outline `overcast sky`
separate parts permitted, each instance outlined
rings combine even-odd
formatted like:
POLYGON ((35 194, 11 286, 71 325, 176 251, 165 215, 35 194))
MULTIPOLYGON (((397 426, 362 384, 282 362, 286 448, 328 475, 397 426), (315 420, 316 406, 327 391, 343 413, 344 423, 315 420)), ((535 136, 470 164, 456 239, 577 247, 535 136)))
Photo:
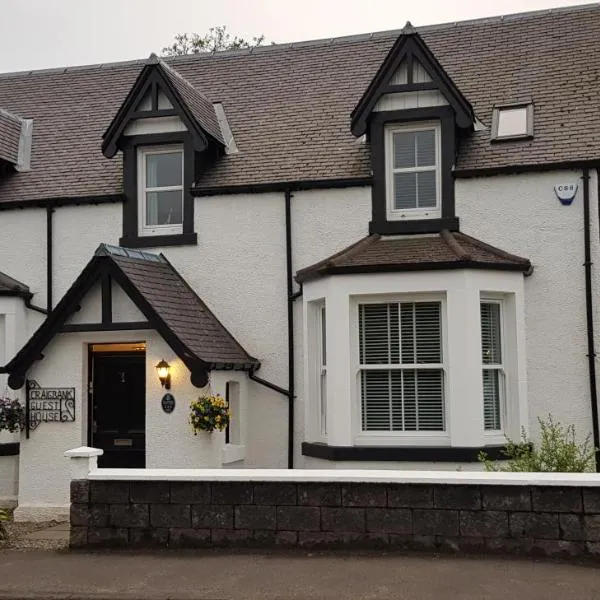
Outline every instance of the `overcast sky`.
POLYGON ((225 25, 231 33, 247 38, 264 34, 268 40, 280 43, 401 28, 408 19, 416 26, 570 5, 582 4, 581 0, 471 0, 419 0, 413 1, 391 0, 0 0, 0 72, 119 61, 146 57, 152 52, 159 52, 180 32, 205 32, 210 26, 225 25))

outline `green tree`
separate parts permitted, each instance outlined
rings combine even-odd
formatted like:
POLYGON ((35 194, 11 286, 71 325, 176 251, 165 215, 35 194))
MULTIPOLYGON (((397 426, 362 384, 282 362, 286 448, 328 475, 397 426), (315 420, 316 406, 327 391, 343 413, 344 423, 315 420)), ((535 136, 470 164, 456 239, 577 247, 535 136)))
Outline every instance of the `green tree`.
POLYGON ((248 48, 262 45, 265 41, 265 35, 260 35, 249 40, 230 34, 227 30, 225 25, 212 27, 203 35, 196 33, 184 33, 175 35, 173 43, 169 46, 163 47, 162 52, 163 56, 172 56, 192 54, 204 52, 215 52, 224 50, 235 49, 248 48))

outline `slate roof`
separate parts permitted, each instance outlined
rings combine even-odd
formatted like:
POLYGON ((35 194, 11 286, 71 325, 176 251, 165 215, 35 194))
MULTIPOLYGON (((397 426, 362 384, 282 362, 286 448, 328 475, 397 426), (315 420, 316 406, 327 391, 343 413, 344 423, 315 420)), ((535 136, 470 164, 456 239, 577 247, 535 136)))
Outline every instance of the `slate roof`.
POLYGON ((164 73, 203 130, 225 146, 225 142, 218 121, 213 105, 208 99, 200 90, 193 86, 176 71, 167 64, 164 60, 160 60, 159 63, 164 73))
POLYGON ((508 270, 530 272, 532 267, 529 260, 506 252, 462 233, 444 230, 438 234, 384 238, 377 234, 370 235, 330 257, 297 272, 296 279, 300 284, 326 275, 358 273, 427 270, 437 270, 453 268, 474 268, 508 270))
MULTIPOLYGON (((423 39, 472 106, 476 115, 487 129, 470 135, 462 144, 456 164, 458 171, 600 159, 600 85, 600 4, 418 28, 423 39), (534 100, 534 139, 491 144, 489 140, 493 105, 530 99, 534 100)), ((370 177, 370 147, 350 134, 350 115, 397 37, 399 30, 365 35, 212 54, 202 54, 166 59, 167 63, 214 102, 222 103, 240 152, 224 156, 198 181, 199 188, 308 180, 370 177)), ((34 120, 32 171, 9 176, 0 181, 0 202, 122 193, 121 159, 106 160, 101 153, 101 137, 146 61, 0 75, 0 107, 34 120)))
POLYGON ((40 356, 43 349, 61 328, 80 302, 82 297, 101 276, 103 272, 108 272, 137 305, 153 328, 157 330, 189 368, 201 362, 208 368, 228 368, 251 369, 259 366, 259 362, 247 353, 163 255, 150 254, 146 252, 101 244, 94 256, 61 300, 25 345, 5 367, 6 372, 22 376, 40 356))
POLYGON ((147 302, 156 314, 193 354, 204 362, 210 364, 246 365, 259 363, 247 353, 163 255, 156 255, 135 250, 127 250, 117 247, 103 245, 96 251, 96 256, 105 256, 115 263, 147 302))
POLYGON ((6 296, 9 295, 31 297, 32 295, 28 286, 4 273, 0 272, 0 295, 6 296))
POLYGON ((18 163, 19 149, 19 143, 22 125, 22 122, 20 118, 0 108, 0 159, 13 164, 18 163))

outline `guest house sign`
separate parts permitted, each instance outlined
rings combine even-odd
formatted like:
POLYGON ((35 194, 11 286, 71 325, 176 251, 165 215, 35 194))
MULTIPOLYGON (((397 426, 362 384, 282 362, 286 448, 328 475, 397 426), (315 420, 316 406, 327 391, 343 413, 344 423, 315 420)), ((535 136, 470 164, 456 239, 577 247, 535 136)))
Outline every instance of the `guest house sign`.
POLYGON ((34 429, 42 422, 71 422, 75 420, 75 388, 46 388, 42 387, 34 380, 28 380, 27 385, 27 396, 26 411, 28 415, 27 421, 30 429, 34 429))

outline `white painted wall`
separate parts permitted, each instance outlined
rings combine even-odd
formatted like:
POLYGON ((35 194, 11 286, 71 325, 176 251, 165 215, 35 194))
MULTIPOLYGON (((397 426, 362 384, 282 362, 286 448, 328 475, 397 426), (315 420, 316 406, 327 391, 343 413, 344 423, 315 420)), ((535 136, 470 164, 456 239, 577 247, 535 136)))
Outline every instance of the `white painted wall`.
MULTIPOLYGON (((536 416, 550 411, 559 419, 575 424, 580 432, 590 431, 589 389, 586 357, 584 279, 583 279, 582 189, 571 207, 561 207, 553 192, 553 184, 579 177, 581 173, 565 172, 457 180, 455 197, 462 231, 531 259, 536 272, 525 281, 530 427, 536 416)), ((198 246, 158 248, 149 251, 162 251, 248 352, 262 360, 258 375, 287 389, 287 320, 286 320, 284 193, 196 198, 195 227, 198 234, 198 246)), ((295 192, 292 201, 293 272, 338 251, 367 235, 371 215, 370 187, 295 192)), ((56 303, 90 259, 100 242, 117 244, 122 233, 122 205, 61 207, 54 214, 55 234, 54 294, 56 303)), ((45 210, 4 211, 0 222, 0 269, 25 282, 38 293, 34 301, 45 304, 45 210), (16 236, 14 232, 27 231, 27 236, 16 236)), ((247 382, 247 446, 244 467, 285 467, 287 463, 287 399, 253 382, 247 382)), ((39 467, 43 452, 53 455, 81 442, 81 426, 44 424, 25 443, 21 462, 30 461, 32 466, 20 469, 29 473, 29 487, 22 485, 22 503, 64 500, 62 493, 53 499, 48 486, 64 476, 53 469, 47 475, 39 467), (35 482, 40 471, 37 496, 35 482)), ((167 442, 181 444, 182 461, 191 460, 189 439, 173 440, 188 427, 182 410, 181 392, 186 399, 190 391, 182 378, 177 409, 170 417, 159 410, 160 390, 154 389, 150 415, 156 408, 156 419, 149 422, 148 438, 157 435, 156 451, 149 448, 149 459, 154 465, 175 455, 165 450, 167 442), (174 434, 165 437, 160 425, 172 422, 174 434)), ((60 336, 36 369, 44 385, 67 385, 67 380, 82 382, 82 353, 71 348, 62 353, 60 336)), ((309 465, 300 454, 300 443, 304 440, 302 300, 296 301, 296 466, 309 465)), ((595 265, 600 265, 595 174, 590 186, 595 265)), ((29 311, 24 329, 29 335, 42 317, 29 311)), ((596 298, 597 342, 600 343, 600 298, 596 298)), ((595 274, 596 289, 600 289, 600 277, 595 274)), ((159 355, 160 343, 150 349, 159 355)), ((149 339, 147 330, 137 339, 149 339)))
MULTIPOLYGON (((57 208, 53 216, 53 239, 54 247, 53 286, 54 304, 56 305, 92 257, 100 243, 105 243, 117 245, 122 234, 122 204, 118 203, 109 204, 73 206, 57 208)), ((45 246, 39 259, 45 272, 45 246)), ((45 245, 45 229, 42 236, 42 241, 45 245)))
MULTIPOLYGON (((26 310, 23 299, 16 297, 0 297, 0 364, 4 365, 18 350, 27 339, 29 330, 39 323, 41 314, 26 310)), ((5 505, 11 506, 16 505, 18 490, 19 456, 0 456, 0 506, 5 505)), ((0 394, 3 398, 20 399, 19 393, 9 389, 7 384, 8 376, 0 373, 0 394)), ((0 444, 20 442, 20 433, 12 434, 5 431, 0 433, 0 444)))
POLYGON ((95 343, 144 341, 146 345, 146 463, 148 468, 188 468, 221 467, 223 456, 224 432, 194 436, 188 421, 190 401, 204 392, 220 393, 224 398, 226 381, 238 381, 242 391, 242 401, 246 403, 247 376, 241 372, 216 372, 211 375, 210 387, 201 391, 190 384, 190 372, 155 330, 139 331, 71 333, 58 334, 47 348, 45 359, 35 364, 28 375, 44 387, 74 387, 76 399, 76 421, 71 423, 42 423, 31 433, 29 441, 22 436, 19 488, 19 506, 15 514, 16 520, 42 520, 65 517, 68 511, 69 495, 69 464, 61 458, 66 450, 88 444, 87 435, 87 410, 88 344, 95 343), (166 391, 161 387, 154 365, 163 358, 171 364, 172 386, 170 391, 176 398, 176 408, 169 415, 161 409, 161 398, 166 391))
POLYGON ((81 309, 75 312, 66 320, 66 324, 79 324, 100 323, 102 320, 102 307, 101 284, 98 280, 92 287, 85 297, 85 302, 81 302, 81 309))
POLYGON ((3 210, 0 216, 0 270, 10 276, 29 286, 30 290, 34 295, 33 303, 45 308, 46 300, 46 209, 3 210))
POLYGON ((112 317, 114 322, 130 322, 134 323, 145 322, 148 321, 144 315, 123 290, 118 283, 113 280, 111 285, 112 293, 112 317))
MULTIPOLYGON (((195 224, 198 240, 197 247, 165 248, 160 249, 222 322, 250 354, 258 358, 263 363, 258 375, 287 389, 287 330, 286 307, 284 202, 282 194, 243 195, 197 198, 195 206, 195 224)), ((285 467, 287 463, 287 398, 253 382, 248 382, 249 405, 245 466, 285 467)))
MULTIPOLYGON (((456 209, 461 221, 461 230, 487 242, 530 259, 535 269, 533 275, 525 280, 525 305, 528 393, 530 413, 529 424, 534 433, 538 428, 536 419, 550 414, 565 424, 574 424, 581 438, 591 431, 590 393, 588 376, 584 273, 583 197, 581 171, 559 171, 547 173, 498 176, 456 181, 456 209), (562 206, 554 194, 553 185, 565 182, 579 182, 579 190, 572 206, 562 206)), ((596 174, 592 172, 590 195, 596 320, 595 325, 596 345, 600 340, 600 301, 598 209, 596 174)))

